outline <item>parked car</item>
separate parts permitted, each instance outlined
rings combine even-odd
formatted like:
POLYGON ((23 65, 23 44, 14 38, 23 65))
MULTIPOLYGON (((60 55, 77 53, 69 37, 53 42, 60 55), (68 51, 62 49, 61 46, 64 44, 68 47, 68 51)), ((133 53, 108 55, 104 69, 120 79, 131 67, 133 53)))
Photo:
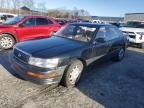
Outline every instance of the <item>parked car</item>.
POLYGON ((144 48, 144 22, 134 21, 130 21, 126 23, 121 29, 123 32, 123 33, 128 35, 129 36, 128 39, 129 37, 129 42, 133 44, 135 44, 141 47, 142 48, 144 48))
POLYGON ((113 22, 109 23, 119 28, 120 27, 120 23, 113 22))
POLYGON ((6 22, 5 21, 10 19, 18 15, 14 14, 6 13, 0 13, 0 23, 6 22))
POLYGON ((69 22, 67 20, 63 19, 55 19, 55 21, 59 23, 59 24, 63 26, 67 24, 69 22))
POLYGON ((12 48, 15 44, 15 43, 26 40, 42 37, 48 37, 54 32, 55 32, 61 28, 61 25, 59 24, 51 18, 50 18, 43 16, 17 16, 12 19, 5 22, 0 25, 0 48, 3 49, 7 49, 12 48))
POLYGON ((92 23, 102 23, 102 21, 98 20, 92 20, 92 23))
POLYGON ((84 23, 91 23, 91 21, 89 20, 79 20, 79 22, 84 23))
POLYGON ((67 25, 59 30, 55 35, 50 38, 31 41, 17 43, 13 50, 13 51, 12 55, 10 57, 12 64, 13 69, 17 71, 15 72, 24 79, 32 82, 38 84, 48 84, 61 83, 67 87, 73 87, 78 81, 84 69, 85 68, 90 64, 95 61, 105 56, 110 56, 115 60, 119 61, 123 59, 127 46, 127 40, 126 38, 118 28, 114 26, 106 24, 78 23, 73 23, 67 25))
POLYGON ((78 19, 72 19, 68 21, 70 22, 68 23, 91 23, 91 21, 90 20, 78 19))

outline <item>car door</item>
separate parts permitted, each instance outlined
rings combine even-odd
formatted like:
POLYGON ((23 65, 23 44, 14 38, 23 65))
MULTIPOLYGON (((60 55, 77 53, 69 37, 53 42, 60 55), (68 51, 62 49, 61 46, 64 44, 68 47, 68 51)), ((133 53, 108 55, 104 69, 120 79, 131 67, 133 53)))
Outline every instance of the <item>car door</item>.
POLYGON ((53 22, 49 20, 46 18, 36 18, 36 25, 35 29, 38 37, 40 36, 41 37, 45 37, 51 34, 52 30, 51 31, 53 22))
POLYGON ((107 37, 108 38, 107 34, 107 30, 105 26, 101 27, 100 27, 97 33, 93 42, 93 49, 94 57, 99 58, 100 58, 106 55, 109 50, 110 46, 110 42, 109 44, 107 37))
POLYGON ((110 47, 109 53, 111 54, 112 53, 117 52, 115 51, 119 50, 120 47, 124 47, 125 45, 125 43, 122 32, 116 27, 114 26, 109 26, 111 27, 107 27, 107 36, 110 38, 107 38, 108 43, 110 47))
POLYGON ((28 18, 25 20, 20 24, 19 23, 19 27, 16 28, 17 35, 20 40, 25 40, 30 39, 35 37, 36 33, 35 29, 34 31, 35 22, 35 18, 28 18))
POLYGON ((100 27, 97 33, 96 34, 91 46, 91 48, 89 48, 88 52, 89 52, 88 56, 89 56, 87 60, 88 65, 89 64, 97 60, 106 55, 109 50, 110 47, 108 41, 107 40, 106 31, 107 33, 106 28, 107 27, 100 27))

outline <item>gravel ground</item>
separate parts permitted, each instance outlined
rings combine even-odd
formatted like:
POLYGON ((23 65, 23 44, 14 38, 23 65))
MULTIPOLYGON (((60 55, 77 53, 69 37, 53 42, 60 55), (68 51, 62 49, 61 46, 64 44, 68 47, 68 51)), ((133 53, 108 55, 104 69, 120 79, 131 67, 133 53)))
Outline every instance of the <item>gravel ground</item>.
POLYGON ((79 83, 76 87, 72 89, 68 89, 64 87, 60 86, 56 87, 50 86, 44 86, 36 85, 32 83, 16 78, 15 72, 10 68, 10 64, 8 60, 8 56, 11 51, 1 51, 0 54, 0 92, 0 108, 144 108, 144 51, 136 48, 129 48, 126 56, 124 60, 120 62, 104 61, 99 63, 95 63, 88 67, 84 73, 79 83))

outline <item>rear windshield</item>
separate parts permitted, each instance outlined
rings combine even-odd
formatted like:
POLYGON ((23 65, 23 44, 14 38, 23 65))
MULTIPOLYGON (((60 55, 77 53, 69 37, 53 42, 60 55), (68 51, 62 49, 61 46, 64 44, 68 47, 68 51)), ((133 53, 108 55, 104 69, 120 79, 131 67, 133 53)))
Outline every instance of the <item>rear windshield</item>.
POLYGON ((18 16, 14 17, 10 19, 5 22, 4 22, 1 24, 11 25, 15 24, 24 18, 24 16, 18 16))

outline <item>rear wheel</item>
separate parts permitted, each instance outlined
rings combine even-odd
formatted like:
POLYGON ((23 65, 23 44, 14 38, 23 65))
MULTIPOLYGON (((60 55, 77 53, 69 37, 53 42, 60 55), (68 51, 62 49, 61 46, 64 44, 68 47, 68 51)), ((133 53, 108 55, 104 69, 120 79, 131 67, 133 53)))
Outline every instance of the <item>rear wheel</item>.
POLYGON ((79 80, 82 73, 84 67, 83 63, 79 60, 76 60, 72 61, 72 62, 65 71, 65 72, 62 79, 62 85, 66 86, 67 87, 74 87, 75 85, 79 80))
POLYGON ((9 49, 13 47, 15 43, 15 40, 11 35, 7 34, 2 34, 2 36, 0 38, 0 48, 3 49, 9 49))
POLYGON ((116 56, 114 58, 115 61, 120 61, 124 58, 125 54, 125 49, 124 48, 120 48, 116 54, 116 56))

